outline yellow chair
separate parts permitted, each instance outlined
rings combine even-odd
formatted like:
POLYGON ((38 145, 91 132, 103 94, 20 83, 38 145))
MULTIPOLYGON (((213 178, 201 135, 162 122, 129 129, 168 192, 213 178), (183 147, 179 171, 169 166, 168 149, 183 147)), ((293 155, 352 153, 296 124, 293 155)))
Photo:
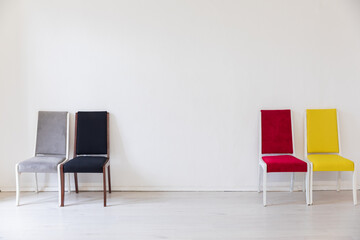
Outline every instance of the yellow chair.
POLYGON ((353 197, 354 205, 358 204, 357 203, 356 180, 356 167, 354 162, 341 156, 340 139, 338 117, 337 109, 306 109, 305 124, 305 150, 306 160, 310 162, 312 170, 310 176, 310 203, 313 204, 313 171, 337 171, 337 191, 340 191, 340 171, 353 171, 353 197))

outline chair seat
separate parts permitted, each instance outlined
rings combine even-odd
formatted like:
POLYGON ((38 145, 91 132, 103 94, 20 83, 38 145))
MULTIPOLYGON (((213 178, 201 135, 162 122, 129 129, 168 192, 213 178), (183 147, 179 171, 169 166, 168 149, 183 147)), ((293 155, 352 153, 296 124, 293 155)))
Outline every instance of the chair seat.
POLYGON ((263 161, 267 164, 267 172, 307 172, 307 163, 291 155, 277 155, 275 156, 264 156, 262 157, 263 161))
POLYGON ((329 155, 323 154, 319 155, 315 154, 317 155, 308 155, 308 159, 313 163, 313 171, 354 171, 354 163, 350 160, 345 158, 338 155, 329 155))
POLYGON ((107 159, 106 157, 92 156, 80 156, 70 160, 64 164, 64 172, 70 172, 97 173, 102 173, 103 171, 103 167, 107 159))
POLYGON ((62 162, 66 158, 62 156, 37 156, 26 160, 19 163, 19 172, 24 172, 45 173, 56 173, 57 171, 57 165, 62 162))

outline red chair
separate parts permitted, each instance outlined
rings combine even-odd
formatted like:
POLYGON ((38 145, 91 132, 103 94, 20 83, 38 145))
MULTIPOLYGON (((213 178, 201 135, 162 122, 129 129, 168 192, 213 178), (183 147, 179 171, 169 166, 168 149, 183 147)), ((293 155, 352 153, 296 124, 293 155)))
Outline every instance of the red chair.
POLYGON ((261 110, 260 121, 260 137, 259 160, 259 181, 258 192, 260 192, 261 178, 261 167, 263 171, 263 203, 266 207, 266 191, 267 173, 280 172, 292 172, 290 190, 292 193, 293 188, 294 172, 302 172, 306 173, 306 202, 309 206, 309 187, 308 189, 309 182, 310 164, 295 157, 295 151, 293 138, 292 115, 291 110, 261 110))

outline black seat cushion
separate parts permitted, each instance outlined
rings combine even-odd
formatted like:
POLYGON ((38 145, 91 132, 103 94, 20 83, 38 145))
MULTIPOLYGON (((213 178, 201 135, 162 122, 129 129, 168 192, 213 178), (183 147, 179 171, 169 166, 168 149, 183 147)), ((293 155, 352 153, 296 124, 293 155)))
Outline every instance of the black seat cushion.
POLYGON ((76 144, 76 154, 80 155, 85 154, 107 154, 107 112, 77 112, 77 121, 76 144))
POLYGON ((107 159, 106 157, 94 156, 80 156, 70 160, 64 164, 64 172, 70 172, 95 173, 102 173, 103 171, 103 167, 107 159))

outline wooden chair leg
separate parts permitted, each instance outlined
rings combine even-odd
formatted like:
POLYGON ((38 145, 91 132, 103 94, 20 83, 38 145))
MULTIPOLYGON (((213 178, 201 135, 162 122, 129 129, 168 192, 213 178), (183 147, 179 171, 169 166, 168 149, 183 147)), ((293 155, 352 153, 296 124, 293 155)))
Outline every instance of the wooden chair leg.
POLYGON ((61 172, 60 174, 61 170, 60 172, 61 165, 59 165, 57 166, 57 170, 58 186, 58 203, 60 207, 61 205, 61 184, 62 186, 61 177, 61 172))
POLYGON ((109 193, 111 193, 111 181, 110 168, 110 164, 108 167, 108 181, 109 189, 109 193))
POLYGON ((106 168, 104 165, 103 170, 103 186, 104 202, 104 207, 106 207, 106 168))
POLYGON ((78 193, 79 193, 78 186, 78 182, 77 173, 74 173, 74 177, 75 187, 75 192, 78 193))
POLYGON ((61 187, 61 202, 60 206, 63 207, 64 207, 64 190, 65 186, 64 175, 63 164, 60 168, 60 175, 61 185, 60 183, 61 187))

